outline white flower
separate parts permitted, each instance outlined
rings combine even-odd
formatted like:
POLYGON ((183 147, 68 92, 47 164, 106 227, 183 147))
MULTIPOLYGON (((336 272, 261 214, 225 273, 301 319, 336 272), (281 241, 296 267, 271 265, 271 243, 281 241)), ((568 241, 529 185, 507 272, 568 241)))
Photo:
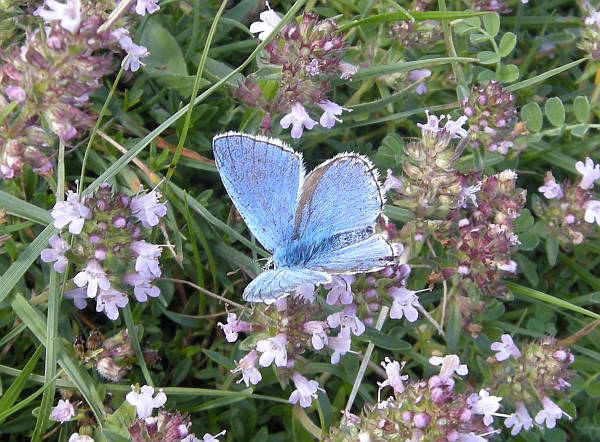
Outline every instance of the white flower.
POLYGON ((478 395, 474 394, 469 397, 469 401, 471 404, 471 411, 475 414, 484 415, 483 421, 485 425, 490 426, 493 422, 493 414, 499 409, 500 405, 499 403, 503 398, 495 396, 490 396, 488 390, 481 389, 478 395))
POLYGON ((150 15, 155 12, 161 8, 157 5, 158 0, 137 0, 135 11, 138 15, 144 16, 147 11, 150 15))
POLYGON ((133 72, 137 71, 141 66, 145 66, 145 63, 141 62, 139 58, 146 58, 149 54, 146 47, 135 44, 129 36, 125 35, 119 39, 119 44, 127 54, 123 60, 121 64, 125 70, 129 69, 133 72))
POLYGON ((63 294, 65 299, 73 299, 75 305, 78 309, 82 309, 86 308, 87 302, 88 297, 85 288, 77 288, 72 290, 67 291, 63 294))
POLYGON ((162 274, 159 266, 158 259, 162 252, 162 248, 156 245, 148 243, 145 241, 133 241, 130 246, 130 249, 137 255, 135 269, 142 277, 158 277, 162 274))
POLYGON ((600 226, 600 201, 590 200, 583 205, 586 210, 584 216, 585 221, 592 224, 595 220, 600 226))
POLYGON ((403 186, 401 181, 393 176, 393 172, 390 168, 387 171, 387 176, 385 181, 382 187, 384 193, 392 189, 401 190, 403 190, 403 186))
POLYGON ((507 418, 505 419, 504 423, 507 428, 512 428, 511 435, 516 436, 523 428, 526 430, 530 430, 533 426, 533 420, 529 414, 523 402, 518 402, 516 412, 512 414, 507 418))
POLYGON ((71 418, 75 416, 75 411, 73 406, 68 400, 64 400, 60 399, 56 407, 51 411, 50 418, 57 421, 60 421, 61 424, 65 422, 70 420, 71 418))
POLYGON ((594 181, 600 178, 600 165, 594 165, 594 161, 587 156, 585 164, 581 161, 577 162, 575 165, 576 170, 583 175, 581 183, 579 185, 580 188, 587 190, 594 186, 594 181))
POLYGON ((259 365, 266 367, 270 365, 274 360, 276 366, 283 367, 287 365, 287 353, 286 348, 287 338, 285 334, 279 334, 274 337, 264 340, 258 341, 256 345, 256 350, 262 353, 259 360, 259 365))
POLYGON ((356 315, 357 306, 353 305, 348 305, 341 311, 328 316, 327 321, 330 328, 334 328, 340 326, 340 331, 339 336, 345 338, 349 338, 351 334, 358 336, 362 335, 365 330, 365 326, 356 315))
POLYGON ((260 14, 260 21, 252 23, 249 29, 251 33, 259 33, 258 39, 262 41, 266 40, 276 26, 280 23, 281 19, 269 6, 268 2, 265 3, 268 9, 260 14))
POLYGON ((418 312, 415 307, 420 305, 417 297, 414 291, 409 290, 404 287, 399 288, 397 287, 390 287, 388 293, 393 300, 392 307, 390 311, 390 318, 395 319, 401 319, 404 315, 409 322, 415 322, 418 318, 418 312))
POLYGON ((339 361, 341 356, 347 353, 350 349, 351 344, 351 340, 350 336, 345 337, 340 334, 336 337, 328 337, 328 347, 335 351, 334 352, 331 357, 331 363, 336 365, 339 361))
POLYGON ((342 120, 336 117, 337 115, 341 115, 344 110, 352 113, 352 109, 344 108, 335 103, 331 101, 327 100, 327 101, 317 104, 324 112, 320 119, 320 125, 329 129, 334 126, 336 121, 342 124, 342 120))
POLYGON ((545 423, 546 427, 550 429, 554 428, 556 424, 556 420, 562 417, 563 412, 549 397, 545 396, 542 400, 543 410, 539 411, 535 418, 535 422, 539 424, 545 423))
POLYGON ((296 372, 291 376, 297 389, 293 391, 289 398, 290 403, 294 404, 299 402, 302 407, 306 408, 310 406, 312 402, 312 400, 317 398, 318 382, 313 380, 309 381, 303 376, 300 373, 296 372))
POLYGON ((383 388, 387 386, 391 386, 396 394, 401 394, 405 389, 402 381, 408 380, 408 375, 400 375, 400 371, 405 364, 404 361, 401 365, 398 361, 391 361, 387 356, 384 362, 381 363, 385 370, 388 378, 384 382, 378 383, 379 387, 383 388))
POLYGON ((325 328, 327 325, 327 323, 323 321, 307 321, 303 326, 303 330, 305 333, 312 334, 312 338, 311 341, 314 349, 318 351, 322 349, 328 342, 328 337, 325 332, 325 328))
POLYGON ((53 225, 58 229, 62 229, 64 226, 69 225, 69 232, 73 234, 78 235, 82 231, 85 219, 90 219, 92 215, 91 210, 83 204, 78 201, 78 195, 71 191, 67 191, 67 197, 66 201, 58 201, 51 212, 51 215, 54 219, 53 225))
POLYGON ((42 250, 40 256, 43 262, 54 262, 53 269, 59 273, 64 273, 68 264, 68 259, 64 255, 65 252, 69 250, 69 246, 67 242, 62 239, 57 235, 52 235, 49 241, 51 248, 42 250))
POLYGON ((59 2, 55 0, 45 0, 44 5, 34 11, 34 15, 42 17, 45 22, 56 21, 60 21, 60 26, 73 34, 78 30, 81 22, 81 0, 66 0, 65 4, 59 2), (43 9, 45 5, 50 9, 43 9))
POLYGON ((444 357, 434 356, 429 359, 429 362, 433 365, 441 365, 440 378, 444 380, 448 379, 455 373, 462 376, 468 374, 468 367, 464 364, 460 364, 460 359, 455 355, 448 355, 444 357))
POLYGON ((83 270, 75 276, 73 281, 79 288, 87 286, 87 294, 88 298, 94 298, 99 288, 103 290, 108 290, 110 287, 110 281, 106 278, 106 274, 98 262, 92 259, 83 270))
POLYGON ((157 225, 159 221, 159 217, 165 216, 167 209, 164 203, 159 203, 159 198, 163 195, 159 192, 152 190, 145 195, 139 196, 132 199, 130 206, 133 215, 137 217, 141 221, 143 226, 147 228, 152 227, 157 225))
POLYGON ((146 385, 140 388, 140 393, 134 392, 135 386, 131 385, 132 391, 127 394, 126 397, 127 402, 135 407, 137 411, 137 415, 139 419, 145 419, 151 416, 153 408, 158 408, 165 404, 167 400, 167 398, 162 389, 159 389, 159 393, 153 399, 154 388, 146 385))
POLYGON ((501 342, 493 342, 490 349, 497 352, 495 356, 498 361, 503 361, 507 359, 512 355, 515 359, 520 357, 521 353, 517 347, 514 344, 512 337, 508 334, 504 334, 501 338, 501 342))
POLYGON ((104 311, 107 317, 111 320, 116 320, 119 315, 117 307, 123 308, 128 302, 128 297, 125 293, 119 292, 111 287, 106 290, 100 290, 96 298, 97 303, 95 311, 100 312, 104 311))
POLYGON ((284 116, 281 120, 281 125, 285 130, 292 124, 291 136, 296 139, 301 138, 303 131, 303 126, 310 130, 317 124, 314 120, 312 120, 303 106, 299 102, 295 102, 292 106, 290 113, 284 116))
POLYGON ((558 200, 562 199, 564 195, 560 185, 552 180, 548 180, 545 185, 540 187, 538 190, 544 194, 547 199, 551 199, 555 198, 558 200))
POLYGON ((155 286, 150 284, 152 278, 143 276, 138 273, 133 273, 124 275, 121 281, 134 287, 134 294, 136 298, 139 302, 147 302, 148 296, 153 297, 158 297, 160 294, 160 289, 155 286))
POLYGON ((93 438, 91 436, 85 435, 81 435, 78 433, 73 433, 70 437, 68 441, 69 442, 95 442, 93 438))

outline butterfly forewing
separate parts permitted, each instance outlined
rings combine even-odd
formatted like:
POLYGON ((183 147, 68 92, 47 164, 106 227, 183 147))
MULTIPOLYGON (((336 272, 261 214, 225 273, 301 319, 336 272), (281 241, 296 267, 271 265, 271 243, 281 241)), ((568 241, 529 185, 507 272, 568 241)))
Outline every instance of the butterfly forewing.
POLYGON ((279 140, 230 132, 215 137, 213 143, 215 161, 225 187, 231 198, 248 227, 265 249, 272 253, 287 245, 292 234, 299 190, 304 178, 304 168, 301 154, 294 151, 279 140))

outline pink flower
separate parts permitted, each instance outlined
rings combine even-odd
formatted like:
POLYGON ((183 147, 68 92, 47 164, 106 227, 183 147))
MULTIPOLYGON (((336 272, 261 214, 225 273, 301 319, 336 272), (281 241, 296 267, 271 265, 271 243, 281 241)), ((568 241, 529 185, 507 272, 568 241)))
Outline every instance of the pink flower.
POLYGON ((495 356, 498 361, 503 361, 507 359, 511 356, 515 359, 520 357, 521 353, 517 347, 515 346, 511 336, 507 334, 503 334, 501 338, 501 342, 494 342, 491 346, 491 350, 498 352, 495 356))
POLYGON ((577 162, 575 165, 576 170, 583 175, 581 183, 578 186, 586 191, 594 186, 594 181, 600 178, 600 165, 594 165, 594 161, 587 156, 585 164, 581 161, 577 162))
POLYGON ((51 411, 50 418, 54 420, 60 421, 61 424, 65 422, 70 420, 71 418, 75 416, 75 411, 73 405, 67 400, 59 400, 57 406, 51 411))
POLYGON ((438 364, 442 366, 439 377, 443 380, 451 378, 454 373, 463 376, 468 374, 468 367, 464 364, 460 364, 460 359, 455 355, 448 355, 444 357, 434 356, 429 359, 430 364, 438 366, 438 364))
POLYGON ((268 367, 274 360, 276 366, 283 367, 287 365, 287 353, 286 349, 287 337, 285 334, 279 334, 274 337, 264 340, 258 341, 256 345, 256 350, 262 353, 259 360, 259 364, 263 367, 268 367))
MULTIPOLYGON (((418 81, 422 79, 427 78, 431 76, 431 71, 427 69, 420 70, 414 70, 410 71, 407 77, 408 80, 414 82, 418 81)), ((418 94, 422 94, 428 91, 426 87, 425 82, 421 82, 417 87, 415 91, 418 94)))
POLYGON ((538 191, 542 192, 547 199, 551 199, 555 198, 558 200, 562 199, 564 195, 560 185, 552 180, 547 180, 545 185, 540 187, 538 191))
POLYGON ((254 350, 253 350, 243 358, 240 361, 237 368, 231 371, 233 373, 240 371, 242 371, 242 379, 238 383, 242 381, 249 387, 250 383, 254 385, 258 384, 262 378, 262 377, 259 371, 255 366, 256 362, 259 358, 258 353, 254 350))
POLYGON ((420 305, 417 297, 414 291, 409 290, 404 287, 399 288, 397 287, 390 287, 388 294, 392 297, 393 301, 392 307, 390 311, 390 318, 395 319, 401 319, 404 315, 409 322, 415 322, 418 318, 418 312, 415 307, 420 305))
POLYGON ((542 400, 543 410, 539 411, 535 418, 535 423, 541 424, 545 422, 545 426, 549 429, 554 428, 556 424, 556 420, 562 417, 563 412, 549 397, 545 396, 542 400))
POLYGON ((341 356, 347 353, 350 349, 351 344, 351 340, 350 336, 342 336, 341 333, 336 337, 328 337, 328 347, 335 351, 334 352, 331 357, 331 363, 336 365, 339 361, 341 356))
POLYGON ((312 334, 311 340, 313 347, 316 351, 323 349, 328 342, 328 337, 325 331, 325 327, 327 327, 327 323, 323 321, 307 321, 303 326, 303 330, 305 333, 312 334))
POLYGON ((342 111, 352 112, 352 109, 344 108, 333 102, 328 100, 317 105, 324 111, 320 119, 320 125, 329 129, 334 126, 336 121, 342 124, 342 120, 336 117, 337 115, 341 115, 342 111))
POLYGON ((125 35, 119 39, 119 44, 127 54, 123 60, 121 64, 125 70, 129 69, 133 72, 137 71, 141 66, 145 66, 145 63, 141 62, 139 58, 146 58, 149 54, 146 47, 135 44, 129 36, 125 35))
POLYGON ((18 86, 7 86, 5 90, 5 92, 10 101, 21 103, 25 101, 26 95, 25 90, 18 86))
POLYGON ((303 106, 299 102, 295 102, 292 106, 290 113, 284 116, 281 120, 281 125, 285 130, 292 124, 291 136, 296 139, 301 138, 303 131, 303 127, 306 127, 306 129, 311 130, 317 123, 313 120, 310 117, 303 106))
POLYGON ((135 269, 141 276, 150 278, 151 277, 158 277, 162 274, 159 266, 158 259, 162 252, 162 248, 156 245, 148 243, 145 241, 133 241, 130 246, 130 249, 137 255, 135 269))
POLYGON ((294 404, 299 402, 302 407, 306 408, 310 406, 312 402, 312 400, 317 398, 318 382, 313 380, 309 381, 303 376, 300 373, 296 372, 291 376, 297 389, 292 392, 289 398, 289 402, 294 404))
POLYGON ((600 201, 590 200, 583 205, 586 210, 584 216, 585 221, 592 224, 595 220, 600 226, 600 201))
POLYGON ((330 305, 335 305, 338 301, 342 304, 347 305, 353 303, 353 294, 351 291, 351 285, 355 279, 354 275, 334 275, 330 283, 323 284, 325 289, 330 289, 327 295, 326 302, 330 305))
POLYGON ((147 12, 151 14, 159 10, 161 8, 157 4, 159 0, 137 0, 135 11, 138 15, 144 16, 147 12))
POLYGON ((251 33, 259 33, 258 39, 262 41, 266 40, 276 26, 280 23, 281 19, 269 6, 268 2, 266 2, 268 9, 262 12, 259 17, 261 21, 255 22, 251 24, 249 29, 251 33))
POLYGON ((42 250, 40 256, 43 262, 54 262, 53 269, 59 273, 64 273, 67 267, 68 263, 68 259, 63 254, 70 249, 68 243, 62 239, 57 235, 52 235, 49 241, 51 248, 42 250))
POLYGON ((391 169, 387 169, 387 176, 385 181, 382 187, 384 193, 385 193, 391 189, 402 190, 403 190, 403 186, 401 181, 393 176, 393 173, 391 169))
POLYGON ((160 294, 160 289, 156 286, 149 284, 152 280, 151 278, 143 276, 138 273, 130 273, 132 274, 127 274, 122 277, 122 282, 123 282, 134 287, 134 294, 138 302, 146 302, 149 297, 158 297, 160 294))
POLYGON ((222 328, 228 342, 235 342, 238 337, 238 332, 242 331, 242 332, 250 330, 250 325, 246 322, 239 320, 238 321, 235 313, 228 313, 227 320, 227 324, 224 324, 218 321, 217 325, 222 328))
POLYGON ((484 415, 483 421, 485 425, 490 426, 493 422, 493 414, 499 409, 502 398, 494 396, 490 396, 488 390, 481 389, 478 395, 474 394, 470 396, 468 401, 471 405, 471 412, 475 414, 484 415))
POLYGON ((78 30, 81 22, 81 4, 80 0, 66 0, 65 4, 59 2, 55 0, 45 0, 44 4, 34 11, 34 15, 42 17, 45 22, 60 21, 60 26, 73 34, 78 30), (44 9, 44 5, 48 7, 48 9, 44 9))
POLYGON ((138 419, 145 419, 151 416, 153 408, 158 408, 165 404, 168 399, 161 388, 158 394, 153 399, 154 392, 154 388, 150 386, 146 385, 140 388, 140 393, 138 393, 134 390, 135 386, 131 385, 132 391, 127 394, 126 397, 127 402, 136 408, 138 419))
POLYGON ((341 311, 328 316, 327 321, 330 328, 335 328, 340 326, 339 336, 345 338, 349 338, 352 333, 355 336, 359 336, 363 334, 365 330, 365 326, 362 322, 356 315, 357 306, 353 305, 348 305, 341 311))

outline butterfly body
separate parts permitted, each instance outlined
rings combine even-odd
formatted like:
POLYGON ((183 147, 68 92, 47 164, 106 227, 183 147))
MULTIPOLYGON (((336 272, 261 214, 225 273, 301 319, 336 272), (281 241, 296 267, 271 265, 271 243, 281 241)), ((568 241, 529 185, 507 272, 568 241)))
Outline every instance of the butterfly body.
POLYGON ((332 275, 346 273, 361 273, 378 270, 394 262, 395 251, 383 236, 374 233, 375 220, 381 213, 383 198, 376 171, 368 158, 357 154, 341 154, 321 164, 306 176, 301 155, 279 140, 233 132, 215 136, 213 145, 216 163, 226 189, 249 228, 266 250, 272 253, 271 261, 275 268, 265 270, 246 287, 243 297, 249 301, 269 301, 293 290, 302 283, 322 284, 331 281, 332 275))

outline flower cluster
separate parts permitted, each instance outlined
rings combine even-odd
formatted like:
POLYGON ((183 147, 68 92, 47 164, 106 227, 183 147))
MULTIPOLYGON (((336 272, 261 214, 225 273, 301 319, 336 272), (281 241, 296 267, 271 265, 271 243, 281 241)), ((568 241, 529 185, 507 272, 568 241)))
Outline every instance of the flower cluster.
POLYGON ((495 12, 501 14, 506 14, 511 12, 510 7, 509 9, 506 1, 502 0, 471 0, 469 2, 472 10, 476 11, 480 11, 495 12))
MULTIPOLYGON (((258 83, 248 79, 237 88, 236 95, 251 107, 260 109, 266 114, 260 126, 263 132, 270 132, 273 120, 279 115, 285 114, 280 123, 284 129, 292 127, 291 134, 293 138, 300 138, 305 128, 309 130, 318 124, 326 128, 331 128, 337 122, 341 122, 339 117, 344 110, 351 111, 329 100, 326 95, 331 89, 330 82, 333 77, 338 75, 348 80, 357 68, 342 61, 347 47, 342 34, 337 33, 337 24, 332 20, 321 20, 313 13, 304 13, 299 24, 293 21, 284 25, 280 31, 265 47, 264 63, 281 71, 278 90, 268 98, 263 93, 258 83), (310 116, 316 113, 321 115, 318 123, 310 116)), ((281 21, 275 12, 269 9, 261 14, 261 22, 252 23, 250 32, 260 33, 258 37, 261 41, 270 38, 273 28, 281 21)))
POLYGON ((584 18, 584 26, 581 32, 581 38, 579 45, 583 50, 587 52, 592 60, 596 60, 600 59, 600 12, 588 0, 580 2, 584 18))
POLYGON ((455 374, 463 376, 469 373, 466 365, 460 364, 458 356, 451 355, 444 357, 432 357, 429 362, 434 365, 441 365, 441 373, 426 379, 408 382, 408 376, 399 374, 404 364, 388 360, 383 363, 388 379, 379 385, 381 389, 391 385, 393 392, 393 396, 377 402, 375 406, 366 406, 362 416, 346 415, 340 428, 333 428, 326 440, 332 442, 363 440, 394 441, 401 440, 419 441, 423 440, 466 441, 483 442, 495 434, 491 427, 502 398, 490 395, 487 390, 481 389, 478 393, 466 394, 458 392, 454 378, 455 374))
POLYGON ((68 225, 68 230, 74 237, 71 245, 58 235, 53 235, 50 240, 51 249, 42 250, 41 259, 46 262, 54 262, 53 268, 60 273, 66 272, 69 261, 76 264, 78 272, 73 279, 76 289, 65 292, 65 298, 73 299, 78 308, 85 308, 87 299, 96 299, 96 312, 104 311, 109 319, 114 320, 118 317, 118 307, 124 307, 128 302, 125 286, 133 287, 134 295, 139 302, 144 302, 150 297, 157 297, 160 293, 159 288, 151 284, 153 280, 161 275, 158 259, 162 252, 162 247, 146 242, 140 228, 156 226, 159 222, 159 218, 165 215, 167 210, 164 203, 159 203, 160 194, 156 190, 131 198, 118 191, 114 191, 109 184, 103 183, 92 196, 81 198, 70 190, 66 201, 57 202, 51 213, 54 220, 54 226, 59 229, 68 225))
MULTIPOLYGON (((418 21, 410 20, 404 20, 391 22, 390 26, 390 36, 401 44, 405 48, 417 48, 422 50, 427 49, 442 38, 442 22, 434 20, 422 20, 418 21)), ((417 0, 411 10, 411 12, 416 11, 420 12, 424 11, 429 1, 425 0, 417 0)), ((395 12, 399 9, 393 7, 389 7, 387 12, 395 12)))
MULTIPOLYGON (((136 359, 135 351, 133 347, 131 338, 127 330, 123 330, 112 337, 105 340, 100 347, 99 343, 100 339, 98 330, 93 330, 85 343, 82 337, 77 337, 73 345, 74 350, 86 367, 94 367, 101 376, 113 382, 117 382, 123 380, 128 373, 136 359)), ((156 351, 149 348, 148 345, 142 345, 142 351, 144 360, 147 365, 152 366, 156 364, 159 359, 156 351)))
POLYGON ((513 436, 517 434, 523 429, 530 430, 535 424, 549 428, 554 428, 557 420, 564 416, 570 417, 554 402, 558 399, 562 400, 566 398, 565 392, 570 386, 569 381, 575 374, 567 367, 574 362, 574 358, 569 349, 560 345, 555 338, 547 336, 530 343, 524 343, 520 351, 509 335, 502 335, 502 342, 492 343, 492 350, 497 352, 495 356, 490 357, 487 361, 490 365, 493 379, 489 387, 503 396, 505 406, 510 407, 516 410, 505 421, 505 425, 510 428, 513 436), (535 414, 535 418, 530 417, 535 414))
POLYGON ((194 434, 189 432, 190 423, 188 413, 182 415, 177 411, 172 413, 162 409, 158 411, 157 416, 153 416, 153 409, 162 407, 167 402, 167 395, 160 389, 158 393, 154 397, 154 388, 146 385, 140 388, 132 385, 132 391, 126 395, 126 401, 136 409, 137 419, 127 429, 133 441, 136 442, 216 442, 219 436, 225 434, 225 431, 213 436, 206 433, 201 441, 194 434))
POLYGON ((534 212, 542 219, 540 226, 546 230, 549 234, 555 236, 562 247, 567 247, 572 244, 581 244, 585 237, 591 236, 594 232, 594 223, 600 224, 600 201, 595 200, 595 196, 590 191, 593 187, 596 180, 600 179, 600 165, 595 165, 592 159, 588 157, 585 162, 580 161, 576 163, 576 170, 583 176, 578 183, 572 183, 568 180, 561 184, 557 183, 551 172, 547 172, 544 179, 544 185, 538 189, 544 195, 544 199, 534 194, 532 204, 534 212))
POLYGON ((515 106, 515 99, 514 95, 504 90, 499 82, 491 80, 485 85, 473 85, 470 96, 461 100, 461 106, 468 119, 467 123, 469 128, 471 145, 475 147, 482 145, 490 152, 498 152, 504 156, 513 145, 512 141, 516 135, 514 131, 517 112, 515 106))
POLYGON ((93 127, 96 119, 90 112, 90 97, 101 85, 100 78, 114 71, 114 52, 118 51, 117 43, 128 52, 141 48, 132 43, 125 48, 122 41, 128 31, 122 27, 112 32, 109 28, 99 31, 106 22, 106 12, 101 4, 87 9, 83 14, 80 0, 67 0, 64 4, 54 0, 48 0, 33 13, 41 17, 48 27, 29 30, 23 39, 0 50, 0 110, 7 117, 2 120, 0 134, 0 178, 8 179, 21 175, 25 165, 29 165, 33 171, 45 177, 52 176, 53 170, 54 142, 58 139, 67 145, 93 127))

